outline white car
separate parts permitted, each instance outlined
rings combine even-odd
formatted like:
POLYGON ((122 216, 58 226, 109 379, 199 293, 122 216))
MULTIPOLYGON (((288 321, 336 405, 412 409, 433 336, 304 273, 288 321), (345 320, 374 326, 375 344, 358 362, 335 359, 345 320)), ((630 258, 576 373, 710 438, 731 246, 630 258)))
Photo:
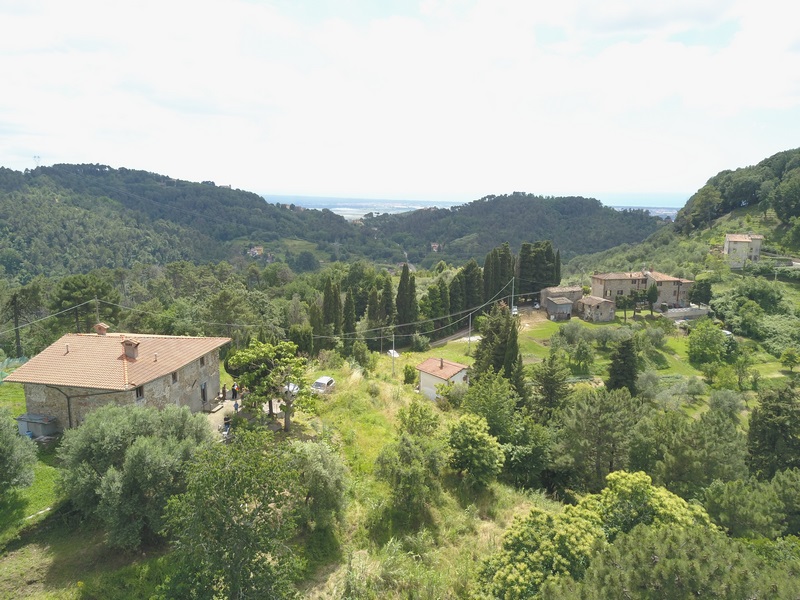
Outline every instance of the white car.
POLYGON ((334 379, 328 376, 322 376, 313 383, 311 387, 312 392, 321 394, 330 393, 334 389, 335 383, 334 379))

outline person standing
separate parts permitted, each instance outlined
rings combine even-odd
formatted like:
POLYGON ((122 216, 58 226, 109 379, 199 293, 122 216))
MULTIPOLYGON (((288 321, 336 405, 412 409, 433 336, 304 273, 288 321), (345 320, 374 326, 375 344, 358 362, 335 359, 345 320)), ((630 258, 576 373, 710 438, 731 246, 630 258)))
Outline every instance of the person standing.
POLYGON ((239 387, 237 382, 235 381, 234 380, 231 390, 232 388, 232 398, 233 400, 237 400, 238 396, 239 387))
POLYGON ((221 392, 223 401, 227 399, 227 388, 226 384, 223 384, 221 392))
POLYGON ((234 413, 238 413, 239 407, 238 400, 234 400, 233 409, 234 407, 234 413))

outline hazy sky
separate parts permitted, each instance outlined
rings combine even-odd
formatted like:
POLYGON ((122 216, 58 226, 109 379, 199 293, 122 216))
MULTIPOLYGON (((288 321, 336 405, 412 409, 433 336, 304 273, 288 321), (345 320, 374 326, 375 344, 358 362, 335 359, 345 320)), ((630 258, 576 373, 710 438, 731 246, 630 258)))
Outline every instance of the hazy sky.
POLYGON ((719 170, 750 165, 777 152, 800 146, 800 37, 795 2, 738 0, 525 0, 423 1, 377 0, 171 1, 0 0, 0 165, 20 170, 41 164, 90 162, 146 170, 194 181, 210 180, 259 193, 462 201, 516 191, 540 194, 593 196, 612 203, 615 198, 687 198, 719 170))

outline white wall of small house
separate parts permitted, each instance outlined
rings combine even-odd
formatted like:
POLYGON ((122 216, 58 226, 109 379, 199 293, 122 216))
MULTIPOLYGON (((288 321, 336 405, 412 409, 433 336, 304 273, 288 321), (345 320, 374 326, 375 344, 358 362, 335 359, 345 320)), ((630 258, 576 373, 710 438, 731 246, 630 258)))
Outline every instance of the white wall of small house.
POLYGON ((467 381, 467 373, 465 369, 455 375, 448 380, 444 380, 431 374, 420 371, 420 392, 431 400, 435 400, 437 396, 436 390, 436 386, 449 382, 456 383, 463 383, 467 381))

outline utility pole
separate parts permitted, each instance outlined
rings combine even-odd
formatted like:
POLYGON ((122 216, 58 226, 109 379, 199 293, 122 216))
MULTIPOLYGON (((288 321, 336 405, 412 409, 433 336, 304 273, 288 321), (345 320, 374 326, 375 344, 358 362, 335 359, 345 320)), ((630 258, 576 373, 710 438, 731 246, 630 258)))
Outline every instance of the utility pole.
POLYGON ((395 358, 396 354, 395 347, 395 336, 393 332, 392 343, 392 376, 394 379, 395 373, 395 358))
POLYGON ((515 279, 513 276, 511 280, 512 285, 511 292, 511 307, 512 313, 513 315, 514 301, 514 289, 515 279))
POLYGON ((96 320, 96 324, 100 323, 99 302, 97 297, 96 295, 94 299, 95 301, 96 320))

